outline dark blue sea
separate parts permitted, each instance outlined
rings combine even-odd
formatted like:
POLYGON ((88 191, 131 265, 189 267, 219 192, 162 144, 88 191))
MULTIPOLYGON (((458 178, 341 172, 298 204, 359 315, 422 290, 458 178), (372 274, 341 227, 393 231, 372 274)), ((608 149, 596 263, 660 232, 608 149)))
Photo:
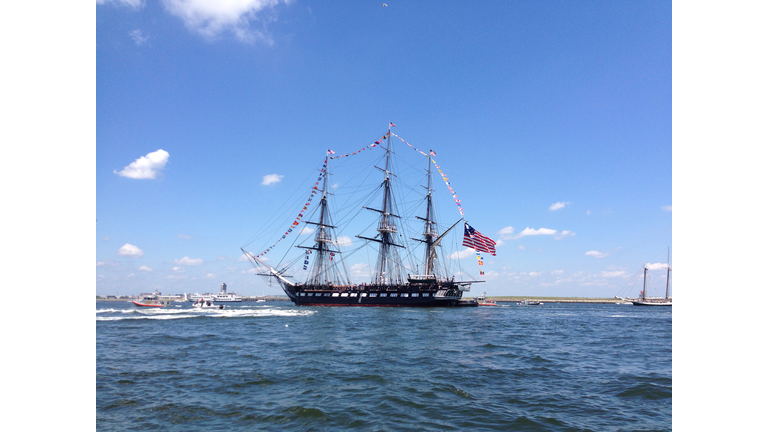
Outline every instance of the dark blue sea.
POLYGON ((96 422, 98 431, 142 430, 289 430, 312 431, 364 430, 444 430, 649 431, 669 431, 672 425, 672 308, 650 308, 611 304, 557 304, 446 309, 323 307, 296 307, 291 302, 241 303, 221 311, 196 311, 188 303, 158 310, 138 307, 126 302, 96 302, 96 422))

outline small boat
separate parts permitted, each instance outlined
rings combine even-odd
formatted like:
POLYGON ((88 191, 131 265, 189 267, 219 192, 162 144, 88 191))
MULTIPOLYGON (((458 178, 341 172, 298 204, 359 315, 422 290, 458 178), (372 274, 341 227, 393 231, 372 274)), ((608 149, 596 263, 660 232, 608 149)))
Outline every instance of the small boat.
POLYGON ((258 299, 257 298, 256 303, 260 303, 265 302, 267 301, 264 299, 258 299))
POLYGON ((648 271, 647 265, 644 265, 644 273, 643 290, 640 298, 631 300, 633 305, 638 306, 672 306, 672 299, 669 295, 669 277, 670 273, 669 258, 669 249, 668 252, 667 275, 665 298, 651 298, 646 296, 647 287, 646 289, 647 269, 648 271))
POLYGON ((524 301, 519 302, 518 305, 530 306, 533 305, 543 305, 543 302, 539 302, 531 300, 525 299, 522 300, 524 301))
POLYGON ((193 305, 194 308, 203 309, 216 309, 221 310, 225 309, 225 305, 218 305, 213 302, 214 301, 209 300, 205 300, 199 299, 201 300, 196 301, 193 305))
POLYGON ((496 301, 486 299, 486 294, 484 291, 483 295, 476 298, 477 304, 479 306, 498 306, 496 302, 496 301))
POLYGON ((133 304, 140 307, 164 307, 170 304, 170 301, 160 300, 159 299, 157 294, 153 294, 149 295, 144 295, 140 301, 132 301, 133 304))

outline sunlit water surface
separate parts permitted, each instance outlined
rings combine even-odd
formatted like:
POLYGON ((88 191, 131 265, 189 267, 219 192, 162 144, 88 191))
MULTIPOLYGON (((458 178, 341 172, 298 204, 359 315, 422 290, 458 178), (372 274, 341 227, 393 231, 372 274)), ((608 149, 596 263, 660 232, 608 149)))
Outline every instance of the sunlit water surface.
POLYGON ((421 430, 543 430, 566 431, 671 430, 672 380, 672 308, 645 308, 626 305, 558 304, 445 309, 324 307, 297 307, 288 302, 240 303, 221 311, 194 311, 188 302, 164 309, 138 308, 128 302, 96 302, 97 351, 97 429, 102 430, 421 430))

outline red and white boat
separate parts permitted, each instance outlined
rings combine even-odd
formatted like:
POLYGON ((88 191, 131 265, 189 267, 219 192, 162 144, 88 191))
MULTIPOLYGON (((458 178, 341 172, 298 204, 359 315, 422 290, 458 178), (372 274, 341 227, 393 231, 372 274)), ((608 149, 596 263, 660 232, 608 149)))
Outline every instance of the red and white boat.
POLYGON ((486 293, 484 292, 483 296, 481 296, 476 298, 479 307, 480 306, 498 306, 496 302, 496 301, 491 300, 487 300, 485 296, 486 293))
POLYGON ((170 302, 169 301, 159 300, 158 295, 144 295, 140 301, 132 301, 133 304, 140 307, 163 307, 167 306, 170 302))

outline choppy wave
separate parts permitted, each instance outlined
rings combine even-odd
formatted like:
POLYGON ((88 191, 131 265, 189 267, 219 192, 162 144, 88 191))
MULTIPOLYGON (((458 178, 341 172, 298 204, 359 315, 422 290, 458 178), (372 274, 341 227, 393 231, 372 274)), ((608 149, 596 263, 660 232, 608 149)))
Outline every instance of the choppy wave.
POLYGON ((131 314, 137 316, 97 316, 96 320, 101 321, 140 320, 162 320, 205 317, 220 318, 276 317, 293 317, 310 316, 318 312, 314 310, 283 309, 275 308, 241 309, 203 309, 163 310, 159 309, 140 310, 136 309, 120 310, 97 310, 97 313, 108 313, 131 314))
POLYGON ((97 430, 316 430, 320 431, 383 430, 537 430, 574 431, 671 430, 672 360, 671 313, 659 310, 617 311, 613 305, 552 305, 547 308, 425 309, 298 307, 286 302, 261 305, 237 305, 221 310, 145 308, 98 305, 96 315, 97 323, 96 418, 97 430))

